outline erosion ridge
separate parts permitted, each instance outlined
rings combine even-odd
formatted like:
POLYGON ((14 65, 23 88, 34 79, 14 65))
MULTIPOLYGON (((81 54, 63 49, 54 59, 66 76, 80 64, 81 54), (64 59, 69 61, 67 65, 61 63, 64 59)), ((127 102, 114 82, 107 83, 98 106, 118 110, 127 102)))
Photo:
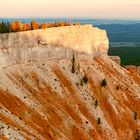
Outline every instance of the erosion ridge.
MULTIPOLYGON (((108 40, 105 32, 103 31, 105 35, 104 37, 95 37, 97 38, 101 38, 101 41, 95 39, 94 45, 89 45, 92 51, 89 51, 83 46, 87 54, 80 53, 76 50, 70 48, 71 53, 68 54, 69 58, 64 55, 60 57, 58 53, 55 59, 50 59, 52 55, 47 56, 46 60, 39 58, 33 58, 40 61, 29 61, 25 63, 17 63, 13 65, 8 65, 0 68, 0 138, 3 140, 7 139, 11 140, 15 139, 20 140, 49 140, 53 139, 58 140, 58 139, 73 140, 88 140, 92 139, 99 140, 113 140, 140 139, 140 79, 137 75, 134 76, 129 72, 107 56, 108 40), (107 81, 106 85, 102 86, 101 82, 105 79, 107 81), (97 44, 98 51, 93 51, 97 44), (106 42, 104 47, 101 42, 106 42), (73 52, 75 55, 75 59, 73 59, 73 52)), ((83 27, 69 27, 72 28, 79 28, 80 32, 86 32, 85 37, 91 31, 86 31, 85 26, 83 27)), ((47 45, 43 47, 52 47, 52 51, 59 46, 53 45, 47 41, 47 45)), ((26 41, 23 47, 28 48, 28 42, 26 41)), ((64 45, 61 42, 61 50, 65 49, 64 45)), ((44 31, 35 31, 39 33, 44 31)), ((35 44, 39 44, 37 40, 35 44)), ((66 41, 71 42, 71 39, 66 41)), ((81 39, 82 43, 85 42, 81 39)), ((87 27, 91 29, 93 27, 87 27)), ((61 30, 60 28, 55 30, 61 30)), ((97 29, 97 30, 101 31, 103 30, 97 29)), ((7 61, 10 61, 9 57, 7 61)), ((89 42, 91 43, 91 38, 89 42)))

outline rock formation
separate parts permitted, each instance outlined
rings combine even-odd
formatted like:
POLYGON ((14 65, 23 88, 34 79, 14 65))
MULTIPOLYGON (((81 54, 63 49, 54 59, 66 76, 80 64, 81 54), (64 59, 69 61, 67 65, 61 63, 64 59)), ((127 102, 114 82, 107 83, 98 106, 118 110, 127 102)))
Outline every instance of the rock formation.
POLYGON ((92 139, 99 140, 135 140, 140 138, 140 78, 135 76, 110 59, 107 55, 108 43, 108 39, 104 30, 93 28, 89 26, 77 26, 56 28, 18 33, 0 35, 1 41, 0 46, 1 50, 0 58, 1 62, 0 75, 0 139, 5 140, 5 139, 12 140, 16 139, 21 140, 58 140, 62 139, 67 140, 88 140, 92 139), (102 84, 105 80, 106 84, 102 84))
POLYGON ((124 67, 133 75, 135 75, 140 76, 140 66, 129 65, 124 67))
POLYGON ((111 59, 116 62, 116 63, 120 65, 121 64, 121 60, 119 56, 110 56, 110 60, 111 59))
POLYGON ((105 30, 102 30, 94 27, 94 28, 90 25, 86 25, 82 26, 70 26, 64 27, 48 28, 47 30, 41 29, 43 30, 38 30, 30 31, 0 35, 0 66, 3 67, 9 66, 15 64, 23 64, 29 62, 27 61, 37 60, 37 61, 60 58, 66 58, 70 59, 72 55, 73 51, 78 53, 79 54, 87 54, 92 58, 96 55, 98 55, 102 53, 107 54, 108 48, 108 40, 107 35, 105 30))

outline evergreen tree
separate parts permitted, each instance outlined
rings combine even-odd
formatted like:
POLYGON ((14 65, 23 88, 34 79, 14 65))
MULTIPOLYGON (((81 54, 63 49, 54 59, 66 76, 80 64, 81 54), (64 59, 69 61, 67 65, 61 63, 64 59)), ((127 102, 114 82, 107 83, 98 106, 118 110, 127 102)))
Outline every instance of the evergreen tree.
POLYGON ((0 33, 8 33, 9 31, 8 27, 6 23, 2 22, 1 24, 0 22, 0 33))

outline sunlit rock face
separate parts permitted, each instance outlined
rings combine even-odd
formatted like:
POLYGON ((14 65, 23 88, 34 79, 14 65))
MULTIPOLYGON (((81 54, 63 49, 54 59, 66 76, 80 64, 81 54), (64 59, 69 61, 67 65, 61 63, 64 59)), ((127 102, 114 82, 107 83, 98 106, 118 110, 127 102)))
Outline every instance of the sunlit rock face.
POLYGON ((135 75, 136 75, 140 76, 140 66, 137 66, 129 65, 124 67, 131 73, 135 75))
POLYGON ((116 63, 120 65, 121 63, 121 58, 118 56, 110 56, 110 60, 111 59, 116 62, 116 63))
POLYGON ((3 34, 0 35, 0 66, 3 67, 9 66, 15 64, 21 64, 25 63, 29 61, 37 60, 37 61, 53 59, 62 58, 71 58, 74 50, 76 57, 78 57, 82 54, 90 56, 92 58, 97 55, 103 54, 107 54, 108 48, 109 47, 108 42, 108 38, 105 30, 103 30, 93 27, 90 25, 82 25, 80 26, 75 26, 61 27, 51 28, 44 30, 38 30, 22 32, 17 33, 3 34))

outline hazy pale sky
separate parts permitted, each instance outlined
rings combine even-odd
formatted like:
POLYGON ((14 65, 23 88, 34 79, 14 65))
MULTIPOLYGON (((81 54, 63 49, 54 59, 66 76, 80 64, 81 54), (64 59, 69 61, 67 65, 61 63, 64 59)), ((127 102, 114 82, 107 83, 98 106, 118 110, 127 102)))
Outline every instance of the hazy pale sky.
POLYGON ((127 18, 140 19, 140 0, 1 0, 0 3, 0 17, 79 17, 106 18, 120 18, 118 19, 127 18))

